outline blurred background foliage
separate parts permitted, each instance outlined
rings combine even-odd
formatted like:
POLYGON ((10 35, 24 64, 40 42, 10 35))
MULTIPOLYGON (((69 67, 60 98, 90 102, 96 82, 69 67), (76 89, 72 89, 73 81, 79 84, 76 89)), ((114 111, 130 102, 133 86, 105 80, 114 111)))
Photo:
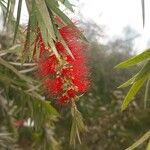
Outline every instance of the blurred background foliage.
MULTIPOLYGON (((8 149, 13 150, 21 149, 25 150, 34 149, 58 149, 71 150, 75 149, 80 150, 122 150, 128 147, 149 129, 150 123, 149 114, 150 116, 149 102, 147 108, 143 110, 143 90, 136 96, 136 100, 130 105, 128 109, 123 112, 122 113, 120 107, 128 89, 117 89, 118 86, 130 77, 134 75, 141 66, 139 65, 126 70, 114 69, 115 66, 122 61, 134 55, 136 51, 133 49, 134 39, 139 36, 134 30, 129 27, 125 28, 123 38, 114 38, 114 40, 102 45, 99 40, 101 38, 105 35, 103 28, 98 26, 94 23, 90 22, 85 22, 81 24, 90 43, 87 52, 88 64, 91 70, 90 72, 91 80, 91 87, 88 93, 81 97, 77 104, 84 118, 85 123, 87 127, 87 132, 83 133, 81 137, 82 141, 82 144, 77 144, 75 148, 69 145, 69 141, 71 121, 71 115, 68 113, 69 107, 62 107, 55 105, 53 101, 51 102, 61 114, 61 117, 57 121, 58 114, 56 110, 52 108, 49 101, 45 103, 39 99, 42 99, 43 92, 38 86, 36 90, 29 92, 30 87, 28 82, 32 82, 32 85, 40 85, 34 80, 34 71, 27 73, 27 78, 23 79, 14 72, 14 68, 10 68, 1 59, 0 68, 0 149, 4 150, 8 149), (17 121, 22 118, 23 119, 32 118, 35 113, 37 116, 44 115, 43 120, 36 119, 34 122, 41 125, 34 130, 33 127, 21 126, 15 128, 14 120, 17 121), (40 106, 47 107, 46 114, 41 109, 42 107, 36 107, 40 100, 40 106), (32 106, 37 108, 36 112, 33 112, 32 106), (16 99, 16 104, 14 105, 12 99, 16 99), (49 119, 50 125, 44 123, 49 119), (26 107, 31 107, 31 109, 27 111, 26 107), (22 88, 16 88, 17 86, 22 88), (50 143, 46 142, 50 140, 50 143)), ((20 45, 24 38, 23 33, 19 34, 15 47, 12 47, 12 41, 13 37, 11 30, 6 32, 1 32, 0 37, 0 56, 8 62, 17 62, 20 57, 16 56, 16 50, 21 49, 20 45), (11 54, 7 51, 11 49, 11 54)), ((24 70, 29 69, 27 66, 14 66, 19 70, 24 70)), ((145 143, 136 149, 142 150, 146 148, 147 143, 145 143)), ((21 122, 17 122, 18 126, 21 122)))
MULTIPOLYGON (((101 44, 98 40, 99 38, 103 38, 104 34, 103 29, 98 30, 96 25, 88 22, 87 25, 84 23, 85 30, 88 40, 91 41, 89 49, 87 49, 88 64, 91 69, 91 88, 89 92, 82 97, 78 103, 79 109, 84 116, 88 131, 82 135, 82 144, 76 146, 76 149, 93 150, 122 150, 128 147, 148 130, 150 125, 150 121, 149 118, 150 112, 149 108, 143 109, 144 106, 143 101, 144 89, 138 93, 135 100, 126 111, 122 112, 120 108, 128 89, 117 89, 118 86, 129 78, 133 76, 141 66, 141 65, 127 69, 114 69, 114 65, 115 66, 122 61, 134 55, 135 55, 134 40, 139 35, 133 29, 128 26, 124 29, 122 38, 116 38, 112 41, 110 41, 106 44, 101 44)), ((67 140, 66 136, 68 131, 68 127, 70 123, 69 119, 69 115, 63 112, 63 117, 57 125, 57 131, 58 137, 63 137, 61 139, 64 149, 68 150, 72 150, 73 148, 68 146, 69 134, 67 140)), ((140 150, 146 148, 147 142, 140 147, 136 149, 140 150)))

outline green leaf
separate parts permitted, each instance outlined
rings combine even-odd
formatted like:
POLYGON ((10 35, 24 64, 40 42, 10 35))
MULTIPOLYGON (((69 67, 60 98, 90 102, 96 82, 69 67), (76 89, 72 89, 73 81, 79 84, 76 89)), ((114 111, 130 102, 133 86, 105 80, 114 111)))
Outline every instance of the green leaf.
POLYGON ((146 150, 150 150, 150 140, 149 140, 146 150))
POLYGON ((74 6, 76 6, 72 4, 67 0, 59 0, 63 5, 71 11, 74 12, 73 7, 74 6))
POLYGON ((145 0, 141 0, 142 12, 143 24, 143 28, 145 24, 145 0))
POLYGON ((13 42, 15 41, 18 29, 20 21, 21 11, 22 4, 22 0, 19 0, 18 5, 17 14, 17 18, 15 28, 15 30, 13 42))
POLYGON ((74 59, 74 57, 68 46, 63 38, 60 33, 58 33, 58 37, 66 50, 70 56, 74 59))
POLYGON ((41 14, 36 14, 36 15, 38 22, 38 27, 40 28, 40 32, 42 36, 42 38, 46 46, 48 46, 48 40, 47 31, 43 21, 42 20, 41 14))
POLYGON ((58 5, 56 5, 56 1, 54 0, 45 0, 48 7, 48 8, 54 12, 54 14, 58 15, 66 25, 69 25, 75 28, 78 32, 81 38, 85 40, 86 41, 87 41, 86 37, 82 34, 83 33, 78 30, 78 29, 70 19, 58 8, 58 5))
POLYGON ((26 40, 24 47, 24 50, 22 54, 23 59, 22 59, 24 64, 24 62, 25 62, 29 54, 29 61, 31 61, 33 57, 34 52, 34 48, 31 48, 32 45, 30 44, 33 44, 35 40, 36 36, 35 38, 36 34, 35 33, 37 29, 37 23, 36 12, 36 8, 34 4, 32 4, 32 9, 30 10, 30 14, 29 18, 27 31, 26 40))
MULTIPOLYGON (((49 47, 51 47, 51 49, 54 53, 58 59, 59 61, 60 59, 60 57, 54 43, 53 39, 49 36, 48 37, 47 32, 45 27, 42 21, 40 22, 39 23, 39 27, 41 31, 42 37, 45 44, 49 47)), ((40 17, 40 15, 36 17, 38 17, 38 20, 42 19, 40 17)), ((37 54, 37 58, 39 56, 38 53, 39 55, 39 51, 37 54)))
POLYGON ((7 9, 7 7, 3 4, 7 2, 4 1, 0 1, 0 6, 5 9, 7 9))
POLYGON ((71 112, 72 116, 72 123, 70 137, 70 144, 75 146, 76 141, 76 137, 81 144, 80 134, 79 136, 80 132, 82 132, 87 130, 85 126, 84 127, 83 118, 81 114, 78 110, 76 106, 75 102, 72 102, 71 112))
POLYGON ((121 63, 114 67, 117 68, 125 68, 139 63, 145 60, 150 58, 150 49, 149 49, 147 50, 146 50, 142 53, 127 60, 121 63))
POLYGON ((149 75, 146 85, 144 99, 144 107, 146 110, 146 107, 148 99, 149 90, 150 84, 150 75, 149 75))
POLYGON ((124 88, 128 86, 133 84, 135 80, 135 79, 138 74, 137 74, 130 79, 118 87, 119 88, 124 88))
POLYGON ((22 64, 26 61, 26 60, 28 56, 27 54, 30 49, 30 35, 31 31, 30 26, 30 20, 31 20, 29 16, 28 26, 27 30, 26 39, 24 46, 24 48, 22 54, 22 60, 21 58, 22 64))
POLYGON ((19 72, 16 68, 11 65, 6 61, 1 58, 0 59, 0 64, 1 64, 12 71, 13 72, 19 77, 23 80, 24 80, 29 83, 33 83, 32 82, 31 78, 28 77, 20 73, 19 72))
POLYGON ((23 45, 17 44, 13 46, 8 49, 4 50, 1 50, 0 52, 0 56, 7 55, 5 54, 11 53, 15 53, 19 52, 19 51, 22 47, 21 46, 23 45))
POLYGON ((51 20, 51 16, 50 18, 49 13, 47 7, 45 3, 45 1, 37 0, 36 0, 36 6, 38 9, 41 15, 43 23, 44 23, 46 28, 52 39, 56 40, 56 37, 54 31, 53 25, 51 20))
POLYGON ((4 26, 5 26, 7 21, 10 8, 10 4, 11 0, 8 0, 6 8, 7 8, 6 11, 6 15, 4 19, 4 26))
MULTIPOLYGON (((132 150, 136 148, 142 144, 144 142, 150 138, 150 130, 148 131, 138 140, 132 145, 128 148, 124 150, 132 150)), ((148 148, 148 150, 149 150, 149 149, 148 148)))
POLYGON ((55 46, 55 44, 52 38, 50 36, 48 39, 48 43, 49 43, 52 50, 58 59, 60 61, 61 61, 60 56, 55 46))
POLYGON ((71 25, 74 26, 74 25, 70 19, 61 11, 53 1, 54 0, 45 0, 47 5, 50 10, 51 10, 61 18, 65 24, 71 25))
MULTIPOLYGON (((59 61, 60 59, 60 57, 56 48, 53 40, 52 37, 47 34, 47 30, 46 26, 43 21, 43 19, 41 13, 39 14, 37 13, 36 15, 38 20, 39 28, 40 28, 43 40, 46 46, 51 47, 51 49, 54 53, 58 59, 59 61)), ((37 54, 37 59, 40 53, 38 51, 37 54)))
POLYGON ((141 78, 143 78, 143 77, 148 75, 149 73, 150 75, 150 59, 144 66, 137 74, 127 81, 118 87, 119 88, 123 88, 128 86, 134 83, 141 78))
POLYGON ((122 111, 126 109, 129 104, 134 98, 134 97, 139 90, 142 86, 148 77, 149 76, 146 76, 136 81, 132 86, 126 96, 121 107, 121 109, 122 111))
POLYGON ((148 61, 147 62, 139 72, 136 77, 135 80, 136 81, 148 75, 149 73, 150 75, 150 60, 148 61))

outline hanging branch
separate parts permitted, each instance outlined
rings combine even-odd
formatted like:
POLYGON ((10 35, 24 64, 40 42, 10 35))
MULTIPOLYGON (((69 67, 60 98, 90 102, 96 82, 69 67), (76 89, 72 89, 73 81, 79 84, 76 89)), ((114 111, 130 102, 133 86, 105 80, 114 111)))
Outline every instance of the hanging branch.
POLYGON ((71 111, 72 119, 72 123, 70 137, 70 144, 75 146, 76 142, 76 140, 77 138, 80 144, 81 142, 80 133, 83 132, 87 131, 87 129, 84 125, 82 116, 78 109, 77 108, 77 107, 74 101, 72 101, 71 111))

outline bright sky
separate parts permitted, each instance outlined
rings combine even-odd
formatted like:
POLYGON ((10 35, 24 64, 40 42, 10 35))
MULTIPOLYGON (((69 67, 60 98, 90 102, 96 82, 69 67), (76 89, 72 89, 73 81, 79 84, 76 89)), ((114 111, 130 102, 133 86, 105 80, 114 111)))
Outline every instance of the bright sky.
MULTIPOLYGON (((93 21, 100 25, 104 25, 105 27, 105 35, 106 33, 108 39, 112 39, 115 36, 120 36, 123 29, 125 27, 128 25, 132 27, 134 29, 139 33, 141 34, 141 37, 137 38, 135 41, 135 47, 137 51, 141 51, 146 48, 148 48, 147 43, 150 38, 150 0, 145 0, 146 21, 144 29, 143 28, 142 17, 141 4, 141 0, 88 0, 79 0, 79 4, 75 3, 78 7, 79 6, 76 10, 76 15, 80 10, 80 12, 83 16, 84 17, 93 21)), ((74 2, 74 0, 71 1, 74 2)))
MULTIPOLYGON (((125 27, 128 25, 132 27, 134 29, 139 33, 141 34, 141 37, 137 38, 135 42, 135 46, 138 52, 139 51, 140 51, 146 48, 147 48, 147 42, 150 38, 150 0, 145 0, 146 19, 145 17, 146 22, 143 30, 142 20, 141 5, 141 0, 70 0, 72 3, 76 5, 75 9, 75 13, 70 15, 71 17, 79 19, 78 18, 79 11, 85 19, 89 19, 92 20, 99 25, 103 25, 105 26, 105 30, 104 30, 107 40, 111 39, 115 36, 120 36, 123 29, 125 27)), ((27 23, 28 17, 27 11, 25 5, 25 0, 23 0, 23 9, 21 17, 21 23, 27 23)), ((16 15, 17 10, 17 6, 14 14, 16 15)))

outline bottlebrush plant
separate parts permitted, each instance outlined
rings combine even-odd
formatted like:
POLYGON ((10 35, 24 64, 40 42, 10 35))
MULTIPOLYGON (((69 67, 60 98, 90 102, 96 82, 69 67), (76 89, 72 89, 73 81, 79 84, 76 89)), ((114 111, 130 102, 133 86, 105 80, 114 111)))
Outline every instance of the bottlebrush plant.
MULTIPOLYGON (((31 120, 33 126, 31 127, 29 122, 28 128, 33 131, 37 138, 33 137, 30 139, 34 139, 32 144, 35 149, 55 149, 58 144, 54 139, 52 132, 52 124, 58 117, 58 113, 54 107, 50 104, 50 100, 46 100, 44 96, 41 95, 41 88, 47 92, 50 98, 54 98, 59 105, 66 105, 70 106, 72 118, 72 124, 70 138, 70 143, 75 144, 76 136, 81 143, 79 133, 85 130, 81 113, 79 112, 75 103, 83 93, 85 93, 88 89, 90 84, 89 79, 89 69, 86 64, 86 56, 85 51, 87 47, 87 40, 80 31, 68 17, 59 8, 60 3, 65 6, 68 10, 73 11, 72 5, 69 1, 53 0, 25 0, 29 16, 26 31, 20 24, 20 19, 22 7, 22 0, 14 1, 10 0, 4 1, 0 1, 0 5, 4 13, 4 25, 7 31, 12 25, 15 22, 13 45, 17 44, 17 50, 13 53, 14 57, 10 60, 10 57, 6 57, 0 58, 0 72, 5 73, 1 70, 4 68, 15 76, 9 77, 11 85, 8 94, 8 84, 2 80, 6 78, 1 78, 0 81, 5 85, 1 87, 5 92, 2 96, 7 99, 10 96, 13 104, 18 108, 16 117, 10 120, 14 120, 13 125, 22 121, 20 120, 31 120), (13 14, 15 6, 17 4, 17 15, 15 20, 13 14), (35 68, 38 78, 33 77, 33 70, 35 73, 35 68), (14 96, 10 95, 10 93, 16 93, 14 96), (9 61, 14 61, 14 62, 9 63, 9 61), (18 69, 23 68, 23 71, 18 69)), ((24 128, 23 124, 19 125, 19 124, 14 127, 24 128)), ((11 53, 7 51, 1 56, 11 53)))
POLYGON ((40 50, 40 54, 38 62, 37 60, 38 69, 38 73, 42 80, 43 84, 49 95, 50 95, 57 99, 58 103, 63 104, 71 102, 73 100, 78 99, 78 95, 83 93, 86 92, 89 87, 89 83, 88 74, 89 76, 88 68, 86 65, 85 48, 87 48, 87 44, 79 39, 76 29, 70 26, 65 26, 61 28, 60 27, 59 32, 64 39, 72 54, 72 56, 69 55, 67 51, 63 45, 60 41, 55 41, 55 46, 60 56, 60 61, 51 50, 50 48, 46 47, 42 38, 40 31, 37 34, 37 35, 36 39, 34 43, 35 51, 38 46, 40 50))

